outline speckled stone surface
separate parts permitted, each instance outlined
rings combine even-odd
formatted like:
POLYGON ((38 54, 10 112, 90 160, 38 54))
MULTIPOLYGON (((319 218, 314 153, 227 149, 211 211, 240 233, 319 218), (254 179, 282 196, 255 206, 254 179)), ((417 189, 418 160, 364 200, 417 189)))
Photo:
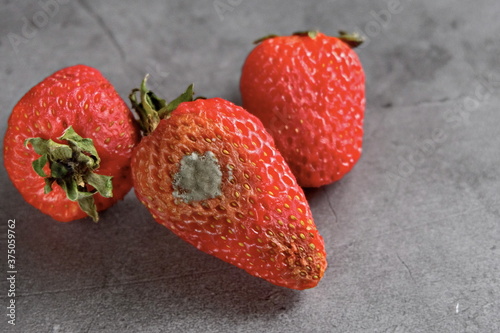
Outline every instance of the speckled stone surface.
POLYGON ((82 63, 99 68, 125 98, 147 72, 151 73, 150 87, 173 99, 192 81, 198 93, 210 97, 220 96, 240 104, 238 85, 241 66, 255 39, 270 33, 284 34, 313 27, 331 35, 341 29, 361 32, 368 40, 358 51, 367 75, 367 102, 363 156, 352 172, 335 184, 306 191, 314 216, 327 247, 329 267, 321 283, 314 289, 299 292, 277 287, 193 248, 155 222, 131 191, 126 199, 102 214, 99 225, 86 220, 63 224, 52 220, 25 203, 2 168, 0 174, 0 245, 0 301, 2 309, 0 332, 392 332, 500 332, 500 154, 500 5, 499 1, 403 0, 270 1, 212 0, 202 2, 174 1, 88 1, 64 0, 16 1, 0 0, 0 133, 3 138, 9 113, 24 93, 35 84, 61 67, 82 63), (16 220, 16 326, 8 324, 8 308, 7 221, 16 220))

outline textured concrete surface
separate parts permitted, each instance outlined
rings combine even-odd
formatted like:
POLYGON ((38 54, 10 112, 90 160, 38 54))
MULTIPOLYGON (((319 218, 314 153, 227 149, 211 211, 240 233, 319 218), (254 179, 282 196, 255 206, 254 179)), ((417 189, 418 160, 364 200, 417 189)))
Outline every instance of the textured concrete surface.
POLYGON ((351 173, 340 182, 307 192, 318 227, 325 239, 330 266, 320 285, 312 290, 294 291, 276 287, 191 247, 154 221, 131 192, 124 200, 104 213, 98 225, 85 220, 64 224, 53 221, 23 202, 2 168, 0 175, 1 208, 0 332, 470 332, 500 332, 500 127, 500 26, 498 1, 405 0, 347 1, 273 1, 211 0, 202 2, 174 1, 86 1, 66 0, 14 1, 2 0, 0 10, 0 135, 5 133, 6 122, 13 106, 30 87, 61 67, 81 63, 99 68, 124 97, 150 71, 152 88, 172 98, 194 81, 197 92, 206 96, 220 96, 239 103, 238 81, 241 66, 255 38, 271 33, 283 34, 314 27, 333 35, 338 29, 357 30, 369 39, 358 51, 367 73, 366 133, 363 157, 351 173), (16 220, 16 327, 8 325, 7 226, 8 219, 16 220))

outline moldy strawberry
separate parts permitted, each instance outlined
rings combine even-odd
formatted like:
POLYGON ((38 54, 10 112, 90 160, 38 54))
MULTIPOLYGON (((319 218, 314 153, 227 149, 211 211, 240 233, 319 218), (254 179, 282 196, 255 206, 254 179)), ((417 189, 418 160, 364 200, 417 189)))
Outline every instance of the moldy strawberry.
POLYGON ((314 223, 310 209, 303 192, 282 156, 275 147, 273 140, 258 119, 239 106, 220 98, 202 99, 193 100, 192 86, 182 95, 171 103, 167 103, 146 88, 146 78, 139 89, 134 90, 130 96, 133 107, 139 114, 145 136, 135 149, 131 163, 135 191, 138 198, 150 211, 155 220, 198 249, 243 269, 274 284, 295 289, 303 289, 315 287, 323 275, 327 265, 323 240, 314 223), (140 101, 135 97, 140 93, 140 101))

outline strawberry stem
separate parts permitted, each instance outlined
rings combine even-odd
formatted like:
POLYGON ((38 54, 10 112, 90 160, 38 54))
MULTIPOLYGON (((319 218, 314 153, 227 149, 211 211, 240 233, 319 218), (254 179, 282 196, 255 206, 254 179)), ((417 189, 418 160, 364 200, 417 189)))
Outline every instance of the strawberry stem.
MULTIPOLYGON (((309 37, 313 39, 317 38, 318 32, 317 30, 311 30, 309 31, 302 31, 294 32, 292 35, 298 36, 309 37)), ((274 34, 270 34, 256 40, 252 43, 257 44, 258 44, 268 39, 270 39, 281 36, 274 34)))
POLYGON ((53 183, 57 183, 65 192, 68 199, 79 203, 80 208, 96 222, 98 221, 98 215, 93 196, 96 192, 107 198, 112 197, 112 177, 94 173, 93 171, 99 168, 100 163, 100 159, 91 138, 83 138, 75 132, 71 125, 64 132, 62 136, 57 139, 67 141, 67 144, 58 143, 50 139, 34 138, 28 138, 25 142, 25 146, 31 144, 37 154, 42 155, 32 163, 32 167, 37 174, 45 179, 45 185, 44 190, 45 194, 51 192, 53 183), (48 164, 50 171, 50 175, 47 175, 43 169, 48 164), (89 189, 87 185, 93 186, 93 189, 89 189))
MULTIPOLYGON (((348 44, 352 49, 362 44, 364 41, 363 37, 357 33, 349 33, 345 31, 341 30, 337 38, 348 44)), ((299 31, 292 34, 292 35, 297 36, 308 37, 312 39, 315 39, 320 31, 314 30, 307 30, 305 31, 299 31)), ((279 35, 271 34, 266 36, 265 36, 254 41, 254 44, 258 44, 268 39, 279 37, 279 35)))
POLYGON ((358 33, 352 32, 354 33, 349 33, 345 31, 340 30, 338 38, 347 44, 352 48, 355 48, 360 45, 364 42, 364 38, 360 35, 358 33))
POLYGON ((301 31, 293 33, 293 35, 300 36, 306 36, 311 38, 314 39, 317 37, 318 33, 318 31, 316 30, 313 30, 309 31, 301 31))
POLYGON ((253 44, 258 44, 268 39, 275 38, 275 37, 279 37, 279 35, 273 34, 269 34, 254 41, 253 44))
POLYGON ((193 88, 193 84, 189 85, 186 91, 170 102, 168 103, 163 99, 159 97, 152 91, 147 88, 147 80, 150 74, 147 74, 143 80, 139 89, 137 88, 133 89, 129 95, 129 99, 133 108, 139 116, 139 123, 144 136, 148 135, 154 131, 162 119, 168 119, 173 111, 182 103, 192 101, 194 93, 193 88), (137 99, 137 92, 139 92, 140 100, 137 99))

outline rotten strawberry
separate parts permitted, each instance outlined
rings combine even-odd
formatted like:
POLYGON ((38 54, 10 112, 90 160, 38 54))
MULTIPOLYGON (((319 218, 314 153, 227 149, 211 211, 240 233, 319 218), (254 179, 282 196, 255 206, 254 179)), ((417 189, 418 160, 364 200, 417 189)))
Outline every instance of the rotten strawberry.
POLYGON ((323 240, 314 223, 310 209, 303 192, 280 153, 275 147, 273 140, 258 119, 240 107, 221 98, 201 99, 193 100, 192 86, 182 95, 169 104, 147 89, 145 78, 140 89, 134 90, 130 97, 133 106, 140 116, 144 137, 134 151, 131 165, 136 195, 149 210, 156 221, 198 249, 243 269, 276 285, 296 289, 303 289, 315 287, 323 275, 327 265, 323 240))

